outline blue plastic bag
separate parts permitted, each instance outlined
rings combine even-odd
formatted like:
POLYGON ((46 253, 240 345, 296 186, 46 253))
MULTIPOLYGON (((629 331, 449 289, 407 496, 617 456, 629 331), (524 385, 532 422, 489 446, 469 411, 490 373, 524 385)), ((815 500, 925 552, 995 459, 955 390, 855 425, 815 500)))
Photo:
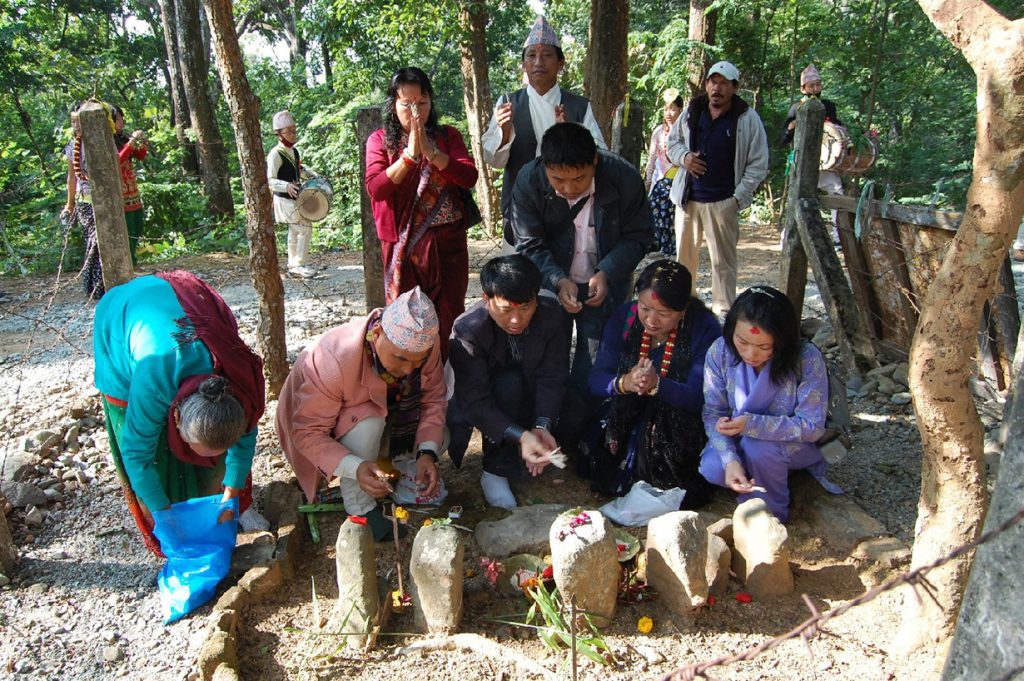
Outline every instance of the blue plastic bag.
POLYGON ((158 584, 163 604, 164 624, 168 624, 182 617, 211 599, 219 582, 228 574, 237 535, 239 505, 237 497, 222 503, 220 494, 192 499, 174 504, 168 510, 154 512, 154 532, 168 561, 158 575, 158 584), (217 518, 225 508, 234 512, 232 520, 217 524, 217 518))

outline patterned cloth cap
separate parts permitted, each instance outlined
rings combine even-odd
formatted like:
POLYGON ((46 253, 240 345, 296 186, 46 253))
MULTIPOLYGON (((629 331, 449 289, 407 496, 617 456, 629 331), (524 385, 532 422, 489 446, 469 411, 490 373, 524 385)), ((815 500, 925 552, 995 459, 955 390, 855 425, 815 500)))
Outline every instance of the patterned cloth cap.
POLYGON ((438 337, 439 325, 438 318, 433 304, 418 286, 401 295, 384 309, 381 319, 381 326, 388 339, 397 346, 410 352, 422 352, 431 348, 438 337))
POLYGON ((533 26, 530 31, 524 44, 524 49, 537 44, 549 45, 560 48, 561 46, 560 41, 556 33, 543 16, 538 16, 533 26))
POLYGON ((812 82, 820 82, 821 78, 820 73, 814 64, 810 64, 801 72, 800 87, 812 82))
POLYGON ((274 114, 273 119, 273 129, 277 131, 296 124, 292 114, 287 109, 274 114))

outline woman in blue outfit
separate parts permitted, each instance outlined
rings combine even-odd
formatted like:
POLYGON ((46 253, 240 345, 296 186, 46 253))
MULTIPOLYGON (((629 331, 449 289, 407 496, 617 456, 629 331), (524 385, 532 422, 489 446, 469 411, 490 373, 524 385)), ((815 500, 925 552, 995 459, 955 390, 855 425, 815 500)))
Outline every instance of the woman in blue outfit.
POLYGON ((737 298, 726 317, 723 336, 713 344, 706 357, 704 388, 704 422, 709 441, 701 458, 700 473, 712 483, 739 492, 738 502, 757 497, 763 498, 774 515, 785 523, 789 514, 788 471, 805 468, 833 495, 843 491, 824 477, 827 465, 816 442, 824 434, 829 400, 827 368, 819 348, 800 339, 798 318, 789 299, 781 291, 764 285, 747 289, 737 298))
POLYGON ((266 521, 246 509, 251 502, 251 467, 257 435, 257 424, 264 409, 264 384, 261 359, 239 338, 236 322, 228 306, 212 288, 190 272, 176 271, 141 277, 110 289, 97 306, 94 325, 95 384, 102 394, 111 453, 130 510, 150 551, 162 555, 154 529, 153 513, 178 502, 223 492, 224 501, 238 496, 244 522, 247 514, 253 528, 266 521))
POLYGON ((677 487, 687 490, 681 508, 697 508, 708 502, 710 486, 698 473, 699 456, 706 440, 702 422, 704 355, 721 333, 718 321, 692 293, 692 279, 687 269, 676 261, 660 260, 647 266, 637 280, 634 300, 620 307, 608 321, 588 383, 592 393, 606 397, 599 423, 594 424, 595 435, 586 442, 581 460, 582 473, 591 477, 594 490, 607 494, 624 495, 637 479, 663 489, 677 487))

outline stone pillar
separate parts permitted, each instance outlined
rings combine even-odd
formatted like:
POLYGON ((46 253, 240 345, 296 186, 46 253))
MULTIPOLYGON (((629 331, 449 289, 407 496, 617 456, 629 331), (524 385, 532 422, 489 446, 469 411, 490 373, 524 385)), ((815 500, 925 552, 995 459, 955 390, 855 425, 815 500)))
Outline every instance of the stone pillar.
POLYGON ((581 523, 573 522, 583 516, 569 512, 558 516, 552 524, 549 533, 554 581, 567 604, 574 595, 577 608, 590 614, 594 624, 599 627, 607 626, 615 615, 620 569, 611 525, 599 511, 584 511, 590 520, 581 523))
POLYGON ((105 290, 111 289, 134 278, 124 211, 124 198, 119 164, 109 117, 107 111, 101 103, 91 100, 83 105, 79 111, 84 152, 88 163, 88 172, 105 290))
POLYGON ((678 615, 687 616, 706 604, 708 592, 706 572, 708 560, 708 534, 697 513, 692 511, 677 511, 659 516, 651 520, 648 526, 647 543, 647 581, 659 594, 669 609, 678 615))
POLYGON ((338 631, 353 634, 347 637, 348 646, 356 648, 363 647, 368 641, 370 632, 378 618, 380 603, 372 532, 369 527, 346 520, 340 528, 336 543, 336 566, 338 590, 339 595, 335 615, 338 631))
POLYGON ((431 525, 419 530, 414 539, 410 561, 411 587, 415 624, 418 629, 433 634, 451 634, 457 631, 463 611, 464 545, 460 531, 453 527, 441 525, 431 525))
POLYGON ((792 593, 794 589, 794 580, 789 565, 790 550, 787 530, 783 524, 771 513, 763 499, 755 498, 746 501, 738 506, 733 517, 733 536, 736 553, 742 560, 742 573, 747 591, 756 599, 765 599, 792 593))

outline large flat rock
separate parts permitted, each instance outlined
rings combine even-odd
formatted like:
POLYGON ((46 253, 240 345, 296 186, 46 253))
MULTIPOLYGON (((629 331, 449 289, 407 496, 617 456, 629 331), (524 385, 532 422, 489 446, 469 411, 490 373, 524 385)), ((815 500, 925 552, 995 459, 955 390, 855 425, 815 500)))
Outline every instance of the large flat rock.
POLYGON ((549 551, 549 530, 555 518, 570 507, 560 504, 538 504, 516 507, 509 516, 499 521, 485 521, 478 524, 475 530, 475 538, 483 554, 493 558, 499 558, 518 553, 533 553, 545 556, 549 551))

